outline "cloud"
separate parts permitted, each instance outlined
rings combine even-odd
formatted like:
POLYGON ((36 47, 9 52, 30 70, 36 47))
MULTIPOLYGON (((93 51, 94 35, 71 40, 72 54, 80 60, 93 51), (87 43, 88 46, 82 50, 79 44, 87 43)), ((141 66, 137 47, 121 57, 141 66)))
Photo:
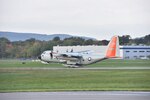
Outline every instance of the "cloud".
POLYGON ((124 34, 128 34, 132 36, 132 37, 136 37, 137 35, 142 36, 150 33, 150 5, 149 7, 150 1, 148 0, 0 0, 0 30, 10 31, 29 32, 47 33, 51 34, 56 33, 68 33, 74 35, 90 36, 93 37, 97 38, 101 36, 103 38, 110 38, 113 34, 117 34, 121 35, 124 34))

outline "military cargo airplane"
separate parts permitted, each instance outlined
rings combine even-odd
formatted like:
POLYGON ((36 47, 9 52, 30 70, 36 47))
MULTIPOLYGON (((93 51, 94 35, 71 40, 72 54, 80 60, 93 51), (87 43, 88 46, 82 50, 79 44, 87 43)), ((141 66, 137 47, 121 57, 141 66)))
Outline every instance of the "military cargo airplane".
POLYGON ((107 47, 106 53, 102 55, 101 53, 96 53, 93 51, 89 50, 77 52, 69 52, 61 53, 55 52, 48 50, 50 51, 45 51, 41 54, 42 55, 38 57, 40 60, 48 63, 53 62, 57 63, 61 63, 66 66, 71 67, 78 67, 86 65, 95 63, 106 59, 117 58, 118 58, 120 53, 119 50, 119 41, 118 36, 113 36, 110 41, 107 47))

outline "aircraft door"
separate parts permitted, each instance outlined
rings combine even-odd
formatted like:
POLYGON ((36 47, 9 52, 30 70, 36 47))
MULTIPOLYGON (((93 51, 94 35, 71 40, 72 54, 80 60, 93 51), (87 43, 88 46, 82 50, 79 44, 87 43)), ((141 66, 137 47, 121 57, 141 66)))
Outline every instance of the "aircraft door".
POLYGON ((50 58, 53 59, 53 52, 50 53, 50 58))

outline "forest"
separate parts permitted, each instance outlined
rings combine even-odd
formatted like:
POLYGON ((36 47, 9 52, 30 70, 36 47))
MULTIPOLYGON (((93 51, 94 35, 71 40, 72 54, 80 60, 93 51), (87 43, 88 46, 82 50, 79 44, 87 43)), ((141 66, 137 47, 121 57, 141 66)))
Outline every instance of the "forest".
MULTIPOLYGON (((68 46, 85 45, 106 45, 110 42, 107 40, 94 40, 90 39, 86 40, 82 38, 78 37, 74 37, 66 38, 63 40, 62 40, 58 37, 54 37, 53 40, 46 41, 42 41, 34 39, 35 38, 28 39, 24 41, 14 41, 12 42, 6 38, 2 37, 0 37, 0 59, 4 59, 8 58, 12 59, 13 58, 37 58, 43 51, 48 50, 52 50, 53 48, 53 46, 58 46, 56 45, 63 46, 68 46)), ((130 35, 127 35, 119 36, 119 39, 120 45, 150 45, 150 34, 145 36, 144 37, 132 39, 130 35)))

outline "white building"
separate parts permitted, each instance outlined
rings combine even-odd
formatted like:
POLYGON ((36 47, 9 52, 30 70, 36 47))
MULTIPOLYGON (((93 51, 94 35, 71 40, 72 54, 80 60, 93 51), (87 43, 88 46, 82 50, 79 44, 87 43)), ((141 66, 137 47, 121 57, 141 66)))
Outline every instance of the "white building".
MULTIPOLYGON (((120 57, 123 59, 149 59, 150 55, 150 46, 120 46, 120 57)), ((54 52, 58 52, 60 53, 67 52, 71 52, 72 49, 73 51, 74 52, 83 51, 87 50, 91 50, 97 53, 100 53, 105 54, 107 47, 108 46, 98 46, 93 45, 89 46, 54 46, 53 49, 54 52)))
POLYGON ((150 46, 120 46, 120 56, 124 59, 150 59, 150 46))

